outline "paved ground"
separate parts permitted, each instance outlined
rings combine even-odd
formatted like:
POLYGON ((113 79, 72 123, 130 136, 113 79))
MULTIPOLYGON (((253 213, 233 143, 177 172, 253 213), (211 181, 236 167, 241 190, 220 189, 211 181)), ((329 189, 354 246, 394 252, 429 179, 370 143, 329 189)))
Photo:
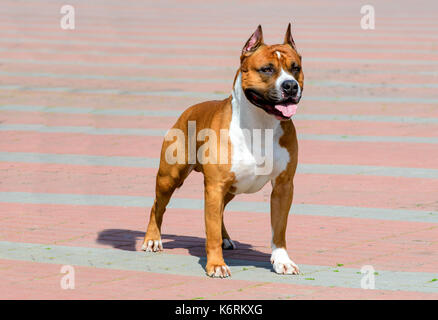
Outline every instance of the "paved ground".
POLYGON ((0 298, 65 299, 131 298, 148 299, 438 299, 438 23, 434 15, 438 8, 436 1, 386 1, 375 1, 376 31, 360 29, 360 1, 279 1, 274 4, 261 1, 142 1, 68 1, 76 8, 76 30, 67 32, 59 27, 61 1, 4 1, 0 9, 0 256, 0 298), (287 234, 290 254, 304 272, 301 276, 277 276, 270 268, 269 186, 256 194, 238 196, 226 213, 226 224, 239 249, 225 253, 233 274, 232 280, 208 279, 202 269, 205 263, 201 176, 195 173, 176 194, 164 219, 163 234, 165 253, 149 256, 139 251, 146 224, 146 214, 153 199, 154 177, 163 133, 189 104, 211 98, 221 98, 229 95, 241 47, 258 24, 262 24, 267 43, 279 42, 292 19, 296 44, 303 54, 306 80, 303 100, 294 121, 300 136, 299 169, 296 179, 296 192, 287 234), (75 290, 61 289, 61 266, 73 265, 75 273, 75 290), (362 266, 374 267, 375 290, 361 289, 362 266))

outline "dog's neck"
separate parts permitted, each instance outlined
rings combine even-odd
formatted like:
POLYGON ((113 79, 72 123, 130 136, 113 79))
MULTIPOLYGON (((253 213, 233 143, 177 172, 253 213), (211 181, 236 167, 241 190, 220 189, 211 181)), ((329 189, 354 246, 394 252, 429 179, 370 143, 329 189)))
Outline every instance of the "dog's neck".
POLYGON ((279 127, 280 121, 260 108, 252 104, 246 97, 243 91, 241 81, 241 73, 239 72, 237 76, 235 81, 234 86, 232 93, 232 105, 233 121, 237 121, 239 123, 239 127, 243 129, 275 129, 279 127))

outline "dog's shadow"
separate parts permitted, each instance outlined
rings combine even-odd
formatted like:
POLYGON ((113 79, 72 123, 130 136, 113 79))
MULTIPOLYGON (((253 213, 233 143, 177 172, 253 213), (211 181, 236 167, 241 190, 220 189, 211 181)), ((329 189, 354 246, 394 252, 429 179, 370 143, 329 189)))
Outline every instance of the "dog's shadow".
MULTIPOLYGON (((237 249, 231 250, 223 250, 227 265, 232 266, 239 266, 243 267, 250 266, 255 266, 267 269, 271 269, 273 267, 268 263, 271 255, 253 249, 251 245, 233 240, 237 247, 237 249), (256 260, 241 260, 235 257, 240 255, 256 257, 256 260), (226 259, 232 254, 232 258, 226 259)), ((106 229, 101 231, 100 231, 96 240, 98 243, 111 246, 118 249, 130 251, 136 251, 136 245, 138 241, 143 239, 145 233, 141 231, 128 230, 124 229, 106 229)), ((205 238, 167 234, 162 234, 162 240, 172 240, 170 241, 163 241, 164 250, 169 249, 178 248, 187 249, 190 255, 200 258, 198 262, 204 269, 206 264, 205 249, 205 238)))

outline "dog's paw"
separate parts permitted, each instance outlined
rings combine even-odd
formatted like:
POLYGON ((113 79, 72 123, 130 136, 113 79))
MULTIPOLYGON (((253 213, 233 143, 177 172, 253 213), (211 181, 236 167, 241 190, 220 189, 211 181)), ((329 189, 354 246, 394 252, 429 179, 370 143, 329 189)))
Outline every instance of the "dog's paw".
POLYGON ((223 239, 222 248, 225 250, 233 250, 237 248, 237 247, 234 242, 230 239, 225 238, 223 239))
POLYGON ((271 257, 271 262, 273 266, 274 271, 278 274, 291 274, 298 275, 300 272, 298 267, 289 257, 285 249, 281 248, 277 248, 273 250, 271 257))
POLYGON ((209 277, 216 278, 222 278, 231 277, 231 272, 228 266, 224 264, 225 265, 215 265, 207 266, 206 268, 206 272, 209 277))
POLYGON ((161 239, 159 240, 148 240, 144 242, 142 246, 142 250, 148 252, 154 252, 163 251, 163 248, 161 239))

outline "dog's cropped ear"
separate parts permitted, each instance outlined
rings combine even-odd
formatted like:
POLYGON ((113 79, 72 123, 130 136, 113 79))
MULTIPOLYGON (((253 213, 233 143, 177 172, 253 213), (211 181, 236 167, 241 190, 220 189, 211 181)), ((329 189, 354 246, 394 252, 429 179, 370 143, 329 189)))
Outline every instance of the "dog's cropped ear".
POLYGON ((285 36, 284 40, 284 44, 289 44, 292 48, 296 50, 296 46, 292 36, 291 29, 291 23, 289 23, 288 26, 285 36))
POLYGON ((251 36, 246 43, 242 50, 242 57, 254 52, 255 51, 263 44, 263 36, 262 29, 261 25, 259 25, 256 30, 251 36))

